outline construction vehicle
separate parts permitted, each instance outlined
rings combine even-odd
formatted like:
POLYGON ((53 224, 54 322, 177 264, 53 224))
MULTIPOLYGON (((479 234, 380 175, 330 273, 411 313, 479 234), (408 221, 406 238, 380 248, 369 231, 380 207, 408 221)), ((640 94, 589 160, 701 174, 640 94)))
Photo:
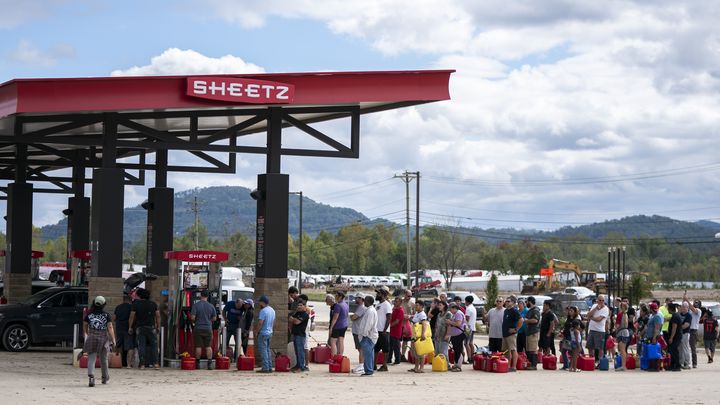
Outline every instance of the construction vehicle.
POLYGON ((524 283, 521 294, 539 294, 560 289, 562 287, 580 285, 581 272, 578 265, 574 263, 553 258, 547 261, 547 267, 540 269, 540 279, 529 279, 524 283))

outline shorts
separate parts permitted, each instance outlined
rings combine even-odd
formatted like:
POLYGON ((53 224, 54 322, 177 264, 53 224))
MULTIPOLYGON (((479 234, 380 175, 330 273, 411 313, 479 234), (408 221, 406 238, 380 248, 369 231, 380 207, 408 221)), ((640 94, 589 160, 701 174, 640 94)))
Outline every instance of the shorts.
POLYGON ((590 350, 596 350, 605 351, 605 333, 597 331, 589 331, 587 338, 587 345, 586 347, 590 350))
POLYGON ((508 351, 517 351, 517 335, 513 334, 502 339, 502 350, 503 352, 508 351))
POLYGON ((708 350, 713 353, 715 352, 716 344, 716 340, 712 339, 714 340, 704 340, 704 348, 708 350))
POLYGON ((537 352, 538 350, 539 338, 539 331, 538 333, 530 334, 531 335, 526 335, 526 351, 529 352, 537 352))
POLYGON ((347 329, 347 327, 345 328, 337 328, 333 329, 331 334, 331 338, 337 338, 344 337, 347 329))
POLYGON ((374 348, 374 352, 377 353, 381 351, 386 354, 389 353, 390 346, 389 341, 389 333, 385 332, 379 332, 378 334, 378 338, 374 348))
POLYGON ((466 344, 473 344, 474 341, 475 331, 471 331, 470 336, 467 336, 466 334, 466 344))
POLYGON ((359 335, 355 334, 353 334, 353 338, 356 351, 357 350, 362 350, 361 347, 360 342, 359 335))
POLYGON ((616 336, 616 341, 618 344, 623 343, 626 345, 630 342, 630 336, 616 336))
POLYGON ((195 329, 193 332, 194 343, 196 348, 203 348, 211 346, 212 338, 212 330, 201 330, 195 329))

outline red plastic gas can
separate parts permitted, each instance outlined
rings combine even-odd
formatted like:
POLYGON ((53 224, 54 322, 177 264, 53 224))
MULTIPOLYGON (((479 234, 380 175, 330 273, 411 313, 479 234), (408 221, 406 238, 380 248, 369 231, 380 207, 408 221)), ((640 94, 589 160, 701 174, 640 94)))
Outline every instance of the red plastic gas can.
POLYGON ((577 361, 577 366, 580 370, 585 371, 594 371, 595 367, 594 361, 594 357, 593 356, 583 355, 579 355, 577 361))
POLYGON ((184 370, 195 370, 196 368, 196 359, 193 357, 183 357, 181 361, 181 369, 184 370))
POLYGON ((527 357, 525 353, 526 352, 519 352, 518 355, 516 365, 516 369, 519 370, 525 370, 527 369, 528 361, 527 357))
POLYGON ((320 344, 315 348, 314 357, 314 362, 322 364, 326 363, 330 360, 332 355, 330 347, 324 344, 320 344))
MULTIPOLYGON (((83 354, 79 361, 79 367, 82 368, 87 368, 88 366, 89 357, 87 353, 83 353, 83 354)), ((100 362, 100 358, 99 353, 96 357, 95 363, 95 367, 97 368, 101 367, 100 362)))
POLYGON ((254 357, 244 356, 239 356, 237 360, 237 369, 243 371, 253 371, 255 367, 255 359, 254 357))
POLYGON ((557 368, 557 357, 553 355, 547 355, 542 357, 542 363, 543 369, 548 370, 556 370, 557 368))
POLYGON ((509 369, 509 362, 507 358, 503 357, 499 357, 499 358, 494 359, 492 367, 494 373, 507 373, 509 369))
POLYGON ((344 356, 337 355, 332 358, 332 361, 329 365, 329 373, 350 373, 350 361, 348 357, 344 356))
POLYGON ((289 372, 290 366, 290 359, 287 355, 281 354, 280 354, 276 356, 275 361, 275 371, 278 372, 289 372))
POLYGON ((449 348, 448 353, 448 358, 449 364, 455 364, 455 357, 454 350, 451 348, 449 348))
POLYGON ((483 370, 484 368, 484 363, 486 356, 485 356, 477 354, 473 356, 473 369, 476 370, 483 370))
POLYGON ((384 359, 385 357, 384 352, 380 351, 379 351, 376 356, 376 360, 375 364, 377 365, 381 365, 384 363, 384 359))
POLYGON ((216 366, 215 368, 219 370, 228 370, 229 368, 230 362, 230 358, 225 356, 221 357, 217 357, 216 360, 216 366))
POLYGON ((627 369, 632 370, 636 368, 636 360, 635 356, 631 355, 628 355, 626 358, 626 367, 627 369))

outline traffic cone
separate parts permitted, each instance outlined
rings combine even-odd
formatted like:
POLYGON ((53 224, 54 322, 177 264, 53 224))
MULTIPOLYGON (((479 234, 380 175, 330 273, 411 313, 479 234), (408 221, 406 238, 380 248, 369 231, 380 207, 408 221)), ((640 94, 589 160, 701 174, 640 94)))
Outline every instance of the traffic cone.
POLYGON ((245 353, 245 356, 250 357, 255 357, 254 346, 254 338, 252 330, 251 332, 250 330, 249 335, 247 353, 245 353))

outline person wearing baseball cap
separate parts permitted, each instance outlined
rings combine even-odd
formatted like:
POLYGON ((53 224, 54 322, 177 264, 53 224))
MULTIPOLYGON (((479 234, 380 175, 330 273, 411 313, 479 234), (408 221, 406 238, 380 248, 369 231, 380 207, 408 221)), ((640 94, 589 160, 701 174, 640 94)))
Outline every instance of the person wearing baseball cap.
POLYGON ((100 354, 100 359, 102 375, 102 384, 106 384, 109 380, 108 355, 108 342, 113 348, 116 344, 116 340, 111 315, 104 310, 106 303, 104 296, 97 296, 94 300, 89 312, 84 318, 83 323, 83 327, 85 339, 83 352, 88 353, 88 366, 87 370, 89 381, 89 387, 95 387, 94 371, 96 358, 100 354))
POLYGON ((257 341, 261 359, 261 369, 256 372, 260 373, 272 373, 272 361, 270 348, 270 344, 272 337, 274 324, 276 316, 274 309, 269 304, 269 299, 266 295, 262 295, 259 299, 258 302, 261 309, 259 313, 258 320, 255 327, 255 336, 258 336, 257 341))
POLYGON ((252 326, 254 318, 254 301, 251 299, 246 299, 243 303, 243 311, 239 321, 239 327, 241 331, 241 342, 243 353, 247 353, 247 350, 249 342, 249 336, 252 326))
POLYGON ((664 319, 663 315, 659 311, 659 306, 656 302, 652 302, 647 306, 650 311, 648 323, 646 330, 646 339, 653 343, 653 344, 657 343, 657 339, 661 332, 662 326, 664 319))
POLYGON ((352 322, 351 329, 355 348, 358 350, 359 364, 353 371, 358 374, 363 372, 364 368, 364 356, 360 341, 360 335, 359 337, 361 319, 365 313, 367 308, 364 304, 365 293, 357 292, 354 296, 354 300, 357 305, 353 313, 350 318, 352 322))

